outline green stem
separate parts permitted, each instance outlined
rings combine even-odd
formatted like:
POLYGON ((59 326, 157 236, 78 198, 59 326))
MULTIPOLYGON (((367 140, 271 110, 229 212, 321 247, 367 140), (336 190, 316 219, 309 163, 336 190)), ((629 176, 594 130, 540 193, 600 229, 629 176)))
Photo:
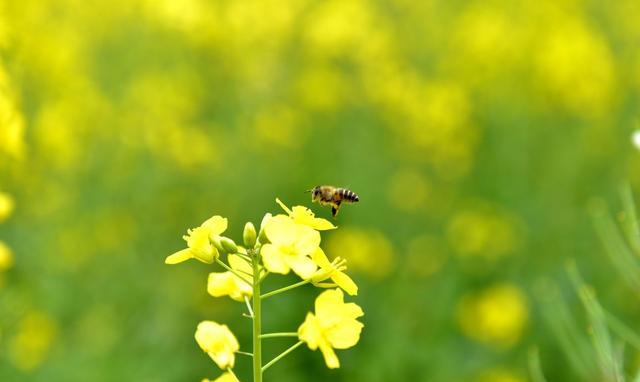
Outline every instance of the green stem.
POLYGON ((302 345, 303 343, 302 341, 298 341, 298 342, 277 356, 266 364, 262 369, 263 372, 269 368, 271 366, 287 355, 298 347, 302 345))
POLYGON ((261 296, 261 300, 275 295, 284 292, 301 286, 307 284, 311 282, 311 279, 307 279, 309 280, 304 280, 294 284, 266 293, 261 296))
POLYGON ((250 286, 254 286, 244 277, 248 277, 247 276, 243 276, 233 269, 223 262, 217 258, 216 258, 215 262, 224 268, 228 271, 232 273, 242 280, 244 282, 250 286))
POLYGON ((298 337, 298 333, 294 332, 282 332, 278 333, 274 333, 262 334, 260 337, 263 339, 267 338, 286 337, 298 337))
MULTIPOLYGON (((253 378, 253 382, 262 382, 262 374, 261 339, 260 335, 261 333, 261 308, 260 285, 260 277, 253 277, 253 378)), ((259 253, 252 253, 252 258, 253 274, 257 276, 259 269, 259 253)))

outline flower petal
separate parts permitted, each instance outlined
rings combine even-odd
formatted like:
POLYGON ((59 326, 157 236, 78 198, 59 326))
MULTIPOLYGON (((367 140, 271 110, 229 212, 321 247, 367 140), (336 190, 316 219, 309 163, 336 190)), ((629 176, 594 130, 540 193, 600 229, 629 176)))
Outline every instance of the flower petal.
POLYGON ((203 321, 198 324, 195 335, 196 340, 201 349, 207 353, 221 369, 226 369, 234 366, 235 358, 234 353, 239 350, 239 345, 236 338, 226 325, 221 325, 213 321, 203 321))
POLYGON ((346 274, 337 270, 331 277, 334 282, 349 295, 353 296, 357 295, 358 287, 352 279, 346 274))
POLYGON ((231 272, 224 272, 218 273, 214 272, 209 274, 207 286, 207 292, 214 297, 228 296, 237 301, 244 301, 244 296, 252 296, 252 288, 231 272))
POLYGON ((306 342, 311 350, 316 350, 321 337, 321 332, 316 318, 313 313, 308 313, 303 324, 299 327, 298 332, 298 336, 301 341, 306 342))
POLYGON ((340 366, 339 360, 336 354, 331 346, 327 343, 323 341, 319 345, 321 351, 324 357, 327 367, 331 369, 339 368, 340 366))
POLYGON ((274 273, 285 274, 289 273, 290 269, 289 265, 284 261, 284 255, 280 251, 278 247, 272 244, 264 244, 261 249, 261 253, 264 265, 267 270, 274 273))
POLYGON ((287 215, 277 215, 268 219, 264 228, 267 237, 271 243, 285 245, 289 245, 297 239, 298 225, 291 220, 287 215))
POLYGON ((354 320, 344 320, 338 325, 326 331, 325 332, 325 337, 332 347, 338 349, 346 349, 355 345, 359 340, 362 329, 364 325, 358 321, 354 320))
POLYGON ((316 264, 309 257, 305 256, 286 256, 284 258, 286 262, 293 270, 293 271, 303 279, 309 279, 315 272, 317 268, 316 264))
POLYGON ((187 248, 179 251, 169 256, 165 259, 165 264, 171 264, 171 265, 180 263, 185 261, 194 257, 194 256, 190 249, 187 248))
POLYGON ((208 230, 209 230, 211 237, 220 235, 227 229, 228 225, 228 220, 219 215, 215 215, 207 220, 200 225, 208 230))
POLYGON ((323 250, 319 247, 313 252, 312 257, 313 261, 320 267, 322 268, 326 268, 330 269, 331 268, 331 264, 323 250))
POLYGON ((319 232, 307 226, 301 225, 296 225, 295 236, 295 240, 294 245, 296 253, 303 255, 311 255, 316 249, 320 244, 321 239, 319 232))

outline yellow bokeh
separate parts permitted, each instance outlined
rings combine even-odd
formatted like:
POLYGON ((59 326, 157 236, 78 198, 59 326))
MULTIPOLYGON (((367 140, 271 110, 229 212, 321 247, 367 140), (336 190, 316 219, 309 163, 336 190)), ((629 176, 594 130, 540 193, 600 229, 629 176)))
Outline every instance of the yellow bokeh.
POLYGON ((8 194, 0 191, 0 223, 7 219, 12 214, 14 207, 14 202, 13 198, 8 194))
POLYGON ((576 16, 569 16, 563 13, 556 18, 552 16, 546 21, 547 25, 544 32, 540 37, 534 58, 538 83, 549 96, 572 112, 586 117, 599 116, 610 111, 614 105, 616 88, 616 69, 611 50, 606 40, 599 31, 576 16))
POLYGON ((522 224, 518 218, 499 207, 476 201, 473 206, 467 209, 462 209, 453 216, 448 224, 447 231, 447 239, 454 252, 462 258, 477 258, 489 261, 494 261, 511 254, 522 244, 522 224))
POLYGON ((14 334, 9 340, 9 358, 14 365, 21 370, 28 371, 35 369, 48 357, 50 350, 58 335, 58 328, 56 323, 53 318, 42 312, 36 311, 32 311, 22 318, 18 324, 14 334))
POLYGON ((16 158, 20 158, 24 155, 25 149, 24 137, 25 133, 25 124, 24 119, 16 103, 16 97, 10 83, 8 75, 3 67, 3 63, 0 58, 0 155, 6 154, 10 157, 16 158))
POLYGON ((526 382, 527 380, 520 374, 510 370, 502 368, 494 368, 489 370, 482 372, 475 381, 478 382, 526 382))
POLYGON ((339 229, 329 237, 326 246, 326 252, 331 258, 338 256, 347 259, 350 272, 361 273, 376 278, 385 278, 393 271, 396 261, 396 257, 391 243, 383 233, 374 229, 356 228, 347 227, 339 229))
POLYGON ((10 248, 2 241, 0 241, 0 272, 4 271, 12 267, 14 261, 13 256, 13 254, 10 248))
POLYGON ((519 287, 512 284, 505 283, 492 286, 480 291, 470 293, 462 298, 457 307, 457 318, 462 331, 467 337, 490 346, 500 349, 506 349, 511 347, 520 339, 528 320, 528 305, 526 297, 519 287))

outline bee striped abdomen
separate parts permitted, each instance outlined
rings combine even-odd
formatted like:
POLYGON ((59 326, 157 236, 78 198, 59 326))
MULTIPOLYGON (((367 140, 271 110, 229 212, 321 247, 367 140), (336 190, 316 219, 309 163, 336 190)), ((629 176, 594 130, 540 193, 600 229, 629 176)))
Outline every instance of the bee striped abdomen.
POLYGON ((340 199, 349 202, 353 203, 359 201, 359 196, 350 190, 342 188, 339 188, 336 193, 339 195, 340 199))

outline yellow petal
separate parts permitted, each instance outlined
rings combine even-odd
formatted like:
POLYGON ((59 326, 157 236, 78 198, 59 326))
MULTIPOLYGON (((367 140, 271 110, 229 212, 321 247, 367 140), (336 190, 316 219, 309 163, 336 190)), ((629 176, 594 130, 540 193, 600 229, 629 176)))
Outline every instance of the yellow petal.
POLYGON ((196 340, 201 349, 207 353, 221 369, 226 369, 234 366, 235 358, 234 353, 239 350, 239 345, 236 338, 226 325, 221 325, 212 321, 201 321, 198 325, 195 335, 196 340))
POLYGON ((301 341, 306 342, 311 350, 316 350, 318 346, 319 341, 321 337, 321 333, 316 317, 312 313, 308 313, 303 324, 299 327, 298 332, 298 336, 301 341))
POLYGON ((346 274, 337 270, 330 278, 343 290, 348 294, 352 296, 357 296, 358 288, 354 281, 346 274))
POLYGON ((212 237, 221 235, 228 227, 228 220, 220 216, 216 215, 206 220, 201 226, 209 230, 212 237))
POLYGON ((313 275, 317 268, 316 264, 309 257, 305 256, 285 256, 284 258, 286 262, 293 271, 303 279, 307 280, 313 275))
POLYGON ((205 380, 208 382, 239 382, 239 381, 233 374, 226 372, 213 381, 205 380))
POLYGON ((274 273, 285 274, 289 273, 290 268, 284 260, 284 256, 280 251, 278 247, 272 244, 264 244, 261 249, 261 253, 264 265, 266 269, 270 272, 274 273))
POLYGON ((340 324, 324 332, 325 337, 332 347, 338 349, 346 349, 355 345, 359 340, 362 329, 364 325, 354 319, 350 320, 341 321, 340 324))
POLYGON ((331 264, 323 250, 319 247, 313 252, 312 257, 313 260, 319 267, 324 268, 331 268, 331 264))
POLYGON ((194 257, 190 249, 187 248, 177 252, 169 256, 165 259, 165 264, 171 264, 171 265, 180 263, 185 261, 194 257))
POLYGON ((244 282, 231 272, 214 273, 209 274, 207 286, 207 292, 214 297, 228 296, 237 301, 244 301, 245 296, 252 297, 252 289, 248 284, 244 282))
POLYGON ((315 305, 315 309, 316 315, 324 316, 325 315, 333 315, 334 309, 339 309, 344 304, 343 299, 343 292, 339 289, 331 289, 323 292, 316 298, 315 305))
POLYGON ((207 228, 202 226, 189 230, 189 234, 187 237, 187 245, 191 250, 194 257, 203 262, 208 263, 212 263, 217 255, 217 251, 210 241, 210 230, 207 228))
POLYGON ((277 215, 268 219, 265 225, 265 233, 270 242, 274 244, 289 245, 295 241, 298 227, 287 215, 277 215))
POLYGON ((339 359, 330 345, 325 343, 320 343, 319 347, 324 357, 327 367, 331 369, 339 368, 340 366, 339 359))
POLYGON ((303 206, 294 206, 292 210, 289 214, 290 216, 296 223, 306 225, 314 229, 319 230, 325 230, 336 229, 337 227, 327 220, 320 218, 316 218, 314 213, 309 209, 303 206))
POLYGON ((234 367, 235 361, 235 354, 228 352, 219 352, 215 353, 211 352, 207 353, 214 362, 223 370, 229 367, 234 367))
POLYGON ((309 227, 301 225, 296 225, 297 227, 295 230, 295 240, 294 244, 295 252, 300 255, 311 255, 316 249, 320 244, 321 239, 319 232, 309 227))

